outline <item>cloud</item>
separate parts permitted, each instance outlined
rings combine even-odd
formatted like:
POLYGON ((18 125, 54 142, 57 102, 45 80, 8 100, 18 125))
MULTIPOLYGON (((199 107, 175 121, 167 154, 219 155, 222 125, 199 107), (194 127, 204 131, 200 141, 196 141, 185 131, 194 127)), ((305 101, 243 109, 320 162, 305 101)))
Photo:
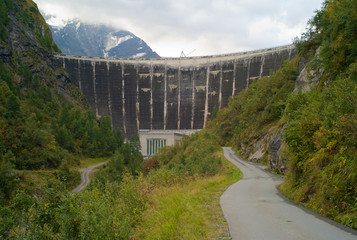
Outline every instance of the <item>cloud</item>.
POLYGON ((119 29, 124 29, 132 32, 145 41, 162 56, 179 56, 182 49, 186 52, 197 49, 192 55, 204 55, 224 53, 248 50, 271 47, 291 43, 293 38, 301 34, 304 30, 308 19, 313 16, 315 9, 320 9, 323 0, 238 0, 138 0, 39 0, 35 0, 41 10, 47 14, 54 15, 58 18, 52 18, 52 22, 60 24, 62 19, 70 19, 77 18, 90 23, 102 23, 111 25, 119 29))

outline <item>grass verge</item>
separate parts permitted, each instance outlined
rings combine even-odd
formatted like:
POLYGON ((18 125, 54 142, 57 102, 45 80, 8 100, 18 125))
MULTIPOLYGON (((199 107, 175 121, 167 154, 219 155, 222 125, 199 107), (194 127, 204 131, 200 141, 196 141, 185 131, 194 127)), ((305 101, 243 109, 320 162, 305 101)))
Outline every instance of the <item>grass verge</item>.
POLYGON ((231 163, 224 158, 222 152, 218 153, 222 160, 223 165, 220 173, 213 176, 205 177, 194 177, 189 181, 182 183, 176 183, 170 186, 155 187, 148 196, 150 207, 144 212, 141 224, 137 227, 136 236, 139 239, 229 239, 228 228, 219 203, 220 197, 225 189, 232 184, 242 178, 242 173, 231 163))
POLYGON ((103 162, 109 159, 107 158, 109 157, 103 157, 101 158, 84 158, 80 160, 80 165, 77 167, 75 168, 79 169, 88 167, 95 164, 103 162))

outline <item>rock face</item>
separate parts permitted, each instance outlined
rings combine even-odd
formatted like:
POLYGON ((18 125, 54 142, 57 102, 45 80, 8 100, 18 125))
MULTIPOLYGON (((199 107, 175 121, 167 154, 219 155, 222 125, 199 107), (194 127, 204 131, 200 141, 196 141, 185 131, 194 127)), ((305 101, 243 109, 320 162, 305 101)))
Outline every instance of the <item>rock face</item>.
POLYGON ((283 153, 286 147, 286 144, 282 138, 282 135, 284 128, 282 128, 271 136, 268 149, 269 149, 268 165, 270 169, 274 169, 277 172, 283 174, 285 173, 287 168, 287 164, 285 159, 283 153))
POLYGON ((120 30, 118 31, 111 27, 104 25, 82 23, 78 20, 72 20, 62 27, 50 26, 54 40, 63 53, 72 55, 105 57, 124 58, 159 58, 160 56, 149 47, 144 41, 128 31, 120 30))
POLYGON ((270 168, 276 172, 284 174, 286 170, 287 166, 283 153, 286 146, 282 138, 283 129, 279 124, 268 128, 262 132, 258 133, 253 133, 249 140, 247 145, 241 145, 240 152, 251 161, 267 164, 270 168))
MULTIPOLYGON (((51 33, 45 21, 40 14, 36 4, 31 1, 13 1, 13 7, 18 11, 10 10, 8 13, 9 21, 6 27, 6 41, 0 41, 0 55, 1 61, 10 67, 21 68, 25 67, 31 72, 33 76, 37 75, 41 81, 44 81, 46 85, 50 87, 54 90, 61 93, 69 100, 74 103, 78 101, 84 103, 83 95, 77 90, 72 87, 69 86, 70 80, 65 72, 57 69, 62 68, 62 63, 54 57, 51 51, 58 49, 52 39, 51 33), (31 17, 25 20, 21 15, 24 12, 31 17), (77 98, 75 102, 73 97, 75 94, 77 98)), ((22 85, 20 79, 16 84, 22 85)))
MULTIPOLYGON (((300 73, 298 77, 295 82, 295 85, 293 93, 297 93, 300 89, 303 92, 312 90, 311 89, 311 87, 316 85, 321 77, 323 73, 323 69, 321 69, 317 72, 310 70, 309 71, 309 66, 307 66, 307 59, 302 59, 300 62, 300 70, 299 68, 300 73)), ((315 55, 319 54, 320 50, 321 49, 317 49, 315 55)))
POLYGON ((307 67, 304 67, 302 71, 300 73, 295 83, 294 93, 295 93, 299 90, 303 91, 301 92, 309 91, 311 90, 311 86, 313 86, 317 84, 323 72, 323 70, 320 70, 319 73, 316 74, 316 72, 307 70, 307 67), (315 77, 310 77, 313 76, 315 77))
POLYGON ((262 163, 266 163, 267 159, 267 156, 268 144, 270 140, 270 136, 273 129, 269 128, 260 133, 253 133, 250 138, 247 145, 242 144, 241 146, 241 150, 240 152, 244 155, 250 160, 256 162, 262 163))

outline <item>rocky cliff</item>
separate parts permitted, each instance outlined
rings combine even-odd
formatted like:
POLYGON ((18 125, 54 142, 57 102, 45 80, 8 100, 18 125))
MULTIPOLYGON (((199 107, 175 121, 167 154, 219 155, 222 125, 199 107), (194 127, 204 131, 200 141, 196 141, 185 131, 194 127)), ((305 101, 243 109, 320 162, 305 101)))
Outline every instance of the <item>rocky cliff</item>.
MULTIPOLYGON (((34 76, 36 76, 48 86, 64 95, 67 99, 74 103, 79 102, 84 103, 84 98, 76 88, 71 85, 68 77, 59 61, 53 57, 52 52, 59 52, 60 50, 53 41, 51 32, 46 23, 39 12, 36 4, 29 0, 24 1, 8 1, 5 6, 8 13, 8 17, 5 24, 3 37, 0 41, 0 57, 3 63, 4 63, 15 72, 29 71, 34 76)), ((18 77, 17 84, 23 88, 25 79, 18 77)))
MULTIPOLYGON (((240 152, 247 158, 253 161, 263 163, 268 165, 268 167, 278 173, 285 174, 287 170, 287 161, 286 157, 284 153, 286 149, 287 145, 282 136, 283 136, 285 125, 287 123, 283 123, 280 121, 274 125, 268 127, 264 130, 258 133, 252 132, 249 139, 248 144, 241 144, 240 152)), ((310 69, 306 62, 308 62, 306 58, 301 58, 299 64, 299 74, 295 82, 293 93, 295 94, 299 91, 305 92, 306 91, 310 91, 311 87, 317 85, 324 70, 319 70, 317 74, 316 71, 308 70, 310 69)))

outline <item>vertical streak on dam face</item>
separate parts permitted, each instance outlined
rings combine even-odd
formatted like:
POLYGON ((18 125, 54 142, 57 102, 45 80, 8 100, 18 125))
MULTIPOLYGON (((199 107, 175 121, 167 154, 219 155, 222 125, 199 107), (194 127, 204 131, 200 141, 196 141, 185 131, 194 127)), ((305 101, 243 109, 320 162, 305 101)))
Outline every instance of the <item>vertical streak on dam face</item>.
POLYGON ((270 75, 269 74, 269 72, 274 69, 274 55, 271 53, 267 54, 264 54, 264 63, 262 72, 262 76, 270 75))
POLYGON ((167 82, 167 66, 165 63, 164 78, 164 128, 162 129, 166 130, 167 128, 167 87, 168 89, 167 82))
POLYGON ((250 85, 254 80, 258 79, 260 75, 261 65, 262 58, 261 55, 259 56, 255 56, 250 59, 249 70, 249 80, 248 85, 250 85))
POLYGON ((193 90, 195 98, 194 99, 194 104, 193 125, 193 129, 202 129, 205 124, 206 116, 207 118, 206 111, 206 105, 207 107, 207 113, 208 111, 208 87, 209 69, 206 65, 206 67, 202 67, 195 69, 195 77, 194 81, 195 85, 193 90))
POLYGON ((107 98, 108 102, 108 111, 111 122, 112 129, 113 127, 114 129, 113 121, 112 110, 112 106, 111 91, 110 91, 112 87, 111 84, 110 77, 109 73, 110 75, 110 65, 109 61, 106 62, 107 68, 107 72, 106 70, 107 76, 106 75, 107 82, 107 86, 108 100, 107 98))
POLYGON ((209 63, 206 68, 207 68, 206 71, 206 77, 205 92, 206 90, 205 99, 205 105, 204 118, 204 122, 203 127, 206 127, 207 122, 208 118, 208 111, 209 95, 209 84, 210 70, 209 63))
POLYGON ((98 111, 97 99, 97 95, 96 78, 96 70, 95 72, 96 62, 94 61, 92 61, 92 65, 93 77, 93 85, 94 101, 94 105, 96 117, 98 117, 99 116, 98 111))
POLYGON ((167 94, 167 116, 166 129, 170 130, 175 129, 179 129, 178 126, 178 80, 178 69, 168 68, 167 71, 167 90, 166 88, 167 94))
POLYGON ((136 66, 133 64, 126 64, 124 70, 124 93, 125 117, 126 137, 134 136, 138 133, 137 124, 136 104, 137 92, 137 79, 136 81, 137 75, 136 66))
POLYGON ((180 113, 181 107, 181 84, 182 80, 181 71, 181 66, 179 66, 178 73, 178 88, 177 105, 177 129, 181 129, 180 113))
POLYGON ((195 108, 195 89, 196 75, 197 69, 194 69, 192 75, 193 73, 192 84, 192 98, 191 109, 192 107, 191 112, 191 127, 189 128, 194 129, 194 124, 195 108))
POLYGON ((78 87, 79 87, 78 81, 79 82, 80 80, 80 75, 79 75, 81 71, 80 70, 80 64, 76 64, 77 60, 78 61, 80 60, 70 59, 63 59, 63 66, 68 72, 75 73, 71 79, 72 84, 78 87))
POLYGON ((150 65, 141 65, 139 66, 138 67, 138 78, 139 100, 140 103, 139 108, 140 114, 139 116, 140 120, 140 124, 139 128, 142 129, 150 129, 152 125, 152 78, 151 69, 150 65))
POLYGON ((265 60, 265 55, 262 55, 261 65, 259 77, 260 79, 263 75, 262 76, 263 73, 264 66, 265 60))
POLYGON ((194 76, 194 72, 193 69, 187 68, 182 68, 180 72, 181 72, 180 77, 181 75, 180 88, 180 106, 179 104, 180 109, 179 113, 180 113, 179 117, 180 129, 191 129, 192 117, 192 100, 193 98, 192 93, 193 89, 192 88, 192 84, 194 76))
MULTIPOLYGON (((219 111, 222 107, 222 89, 223 73, 223 68, 222 64, 223 66, 222 62, 220 62, 220 66, 219 81, 219 94, 218 107, 219 111)), ((213 111, 209 112, 212 113, 212 112, 213 111)))
POLYGON ((136 127, 138 132, 140 128, 140 118, 139 120, 140 114, 139 116, 140 112, 140 109, 139 111, 140 106, 139 97, 139 92, 138 75, 139 72, 138 65, 136 65, 136 76, 135 74, 136 78, 135 77, 136 81, 136 105, 135 103, 136 109, 136 127))
POLYGON ((82 88, 81 73, 81 62, 79 58, 78 61, 78 68, 77 66, 78 74, 78 86, 81 92, 83 93, 82 88))
POLYGON ((153 101, 153 129, 164 129, 164 125, 165 121, 164 119, 165 115, 165 82, 165 66, 163 65, 156 65, 154 66, 153 67, 153 75, 152 90, 154 98, 153 101))
POLYGON ((237 88, 237 65, 236 61, 234 61, 233 72, 233 76, 232 95, 233 96, 235 95, 237 88))
POLYGON ((86 97, 87 101, 93 112, 94 113, 96 113, 96 108, 94 96, 94 89, 93 78, 94 80, 93 71, 93 67, 91 61, 81 61, 80 67, 82 82, 82 92, 86 97))
POLYGON ((109 69, 109 77, 110 75, 109 84, 110 90, 109 90, 111 98, 111 102, 112 122, 113 126, 115 129, 119 128, 124 136, 125 130, 124 132, 123 110, 123 88, 122 69, 123 71, 121 64, 112 62, 113 63, 109 63, 111 67, 109 69))
POLYGON ((95 86, 95 90, 94 92, 96 100, 96 104, 97 116, 107 116, 109 115, 108 106, 108 99, 109 95, 108 88, 108 66, 107 62, 98 62, 94 64, 94 70, 93 70, 95 86))
POLYGON ((153 101, 153 97, 154 93, 153 92, 153 66, 154 65, 150 64, 150 130, 154 129, 153 128, 153 103, 154 105, 153 101))
POLYGON ((215 107, 219 110, 219 99, 221 87, 221 79, 222 67, 221 63, 216 63, 209 66, 210 70, 209 75, 208 94, 208 114, 210 117, 212 112, 215 107))
POLYGON ((125 102, 126 104, 125 96, 126 98, 125 89, 125 64, 121 64, 122 76, 121 78, 122 82, 122 89, 121 87, 122 93, 122 107, 123 129, 123 134, 125 138, 127 135, 126 115, 126 107, 125 102))
POLYGON ((222 81, 221 92, 222 96, 221 101, 221 107, 226 107, 228 104, 229 98, 232 94, 232 91, 234 91, 234 63, 230 61, 231 62, 226 62, 223 64, 222 65, 222 81))
POLYGON ((248 77, 247 75, 248 63, 247 59, 239 59, 236 64, 236 76, 237 78, 236 83, 237 87, 236 94, 245 89, 246 89, 246 80, 248 77))

